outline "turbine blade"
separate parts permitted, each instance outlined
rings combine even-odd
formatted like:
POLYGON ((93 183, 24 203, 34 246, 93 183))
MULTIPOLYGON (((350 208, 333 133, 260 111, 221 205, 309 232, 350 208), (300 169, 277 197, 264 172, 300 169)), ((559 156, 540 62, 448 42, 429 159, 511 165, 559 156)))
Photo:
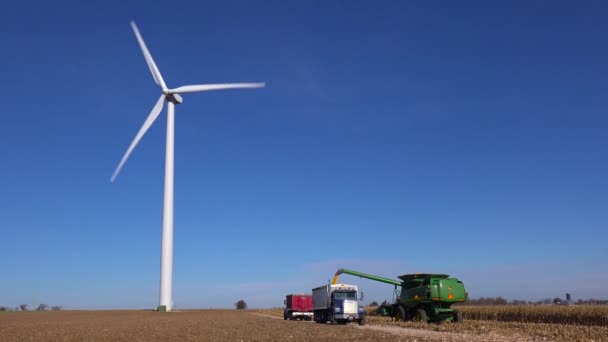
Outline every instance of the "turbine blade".
POLYGON ((230 83, 226 84, 215 84, 193 85, 188 85, 169 90, 170 93, 187 93, 207 91, 218 90, 232 89, 251 88, 260 88, 265 86, 265 83, 230 83))
POLYGON ((135 34, 146 61, 150 70, 155 81, 163 90, 163 91, 167 89, 166 85, 159 70, 154 61, 140 33, 134 21, 130 23, 135 34))
POLYGON ((117 176, 135 147, 149 128, 154 122, 157 118, 161 112, 164 104, 165 99, 165 95, 163 93, 155 105, 140 129, 132 142, 127 150, 113 174, 111 178, 111 182, 114 182, 117 176))

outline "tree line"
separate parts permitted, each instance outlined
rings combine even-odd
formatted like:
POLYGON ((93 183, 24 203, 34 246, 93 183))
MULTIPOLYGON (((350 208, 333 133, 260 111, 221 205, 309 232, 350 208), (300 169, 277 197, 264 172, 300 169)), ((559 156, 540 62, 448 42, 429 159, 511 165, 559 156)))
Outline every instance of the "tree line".
POLYGON ((570 303, 566 300, 559 297, 551 298, 547 298, 540 300, 535 301, 527 300, 529 301, 515 299, 510 301, 500 296, 498 297, 483 297, 472 299, 467 299, 467 301, 458 305, 536 305, 559 304, 566 304, 589 305, 608 305, 608 300, 588 299, 584 300, 579 298, 577 301, 570 301, 570 303))
MULTIPOLYGON (((26 304, 22 304, 16 307, 0 306, 0 311, 30 311, 28 305, 26 304)), ((50 306, 46 304, 39 304, 39 306, 33 311, 48 311, 46 310, 59 311, 63 309, 63 307, 61 306, 50 306)))

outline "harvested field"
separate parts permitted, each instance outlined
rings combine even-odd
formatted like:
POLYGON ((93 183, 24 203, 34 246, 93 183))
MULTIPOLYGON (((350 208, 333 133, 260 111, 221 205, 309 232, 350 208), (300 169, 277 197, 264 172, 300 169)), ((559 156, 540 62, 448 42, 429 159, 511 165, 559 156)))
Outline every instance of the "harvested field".
POLYGON ((348 326, 339 326, 321 325, 308 322, 285 321, 257 315, 248 310, 189 310, 184 312, 158 313, 150 311, 70 311, 48 312, 12 312, 0 314, 0 337, 3 342, 22 341, 197 341, 335 341, 339 340, 356 341, 377 341, 381 340, 402 341, 431 341, 438 340, 418 335, 415 339, 382 331, 367 329, 358 329, 348 326))
POLYGON ((556 324, 509 322, 474 320, 466 320, 460 323, 451 323, 433 324, 409 322, 393 322, 389 317, 368 317, 368 324, 372 325, 391 326, 396 326, 404 328, 422 329, 432 331, 457 333, 473 335, 481 338, 484 340, 510 340, 529 341, 533 340, 552 341, 608 341, 608 327, 578 325, 556 324))
MULTIPOLYGON (((451 333, 455 339, 460 337, 464 334, 471 340, 496 341, 533 341, 537 340, 552 341, 608 341, 608 325, 601 326, 585 324, 575 324, 580 321, 576 319, 569 320, 567 324, 503 321, 491 320, 466 319, 461 323, 451 323, 433 324, 409 322, 395 322, 387 317, 368 316, 368 326, 396 327, 404 329, 415 329, 438 332, 451 333)), ((596 320, 605 312, 606 308, 595 306, 588 307, 582 306, 579 308, 571 311, 569 315, 583 311, 587 312, 586 316, 596 320)), ((533 312, 535 307, 540 310, 547 321, 556 320, 560 317, 566 317, 562 310, 547 310, 543 308, 561 308, 559 307, 540 307, 530 306, 529 310, 533 312)), ((474 307, 460 307, 463 311, 478 314, 472 317, 481 317, 480 313, 497 307, 474 307), (475 309, 483 309, 478 311, 475 309)), ((282 309, 270 309, 261 311, 267 314, 282 317, 282 309)), ((521 309, 521 307, 507 306, 499 306, 508 313, 508 308, 521 309)), ((501 314, 489 317, 505 317, 506 313, 501 314)), ((367 308, 370 313, 375 308, 367 308)), ((498 310, 494 312, 502 312, 498 310)))
POLYGON ((147 341, 165 340, 170 341, 334 341, 338 340, 359 341, 531 341, 541 340, 552 341, 608 341, 608 327, 570 324, 555 324, 508 322, 485 320, 467 320, 461 323, 432 324, 408 322, 394 322, 388 317, 368 317, 368 324, 362 328, 357 325, 335 326, 299 321, 283 321, 281 308, 264 310, 189 310, 171 313, 158 313, 150 311, 102 311, 10 312, 0 313, 0 336, 2 341, 147 341))

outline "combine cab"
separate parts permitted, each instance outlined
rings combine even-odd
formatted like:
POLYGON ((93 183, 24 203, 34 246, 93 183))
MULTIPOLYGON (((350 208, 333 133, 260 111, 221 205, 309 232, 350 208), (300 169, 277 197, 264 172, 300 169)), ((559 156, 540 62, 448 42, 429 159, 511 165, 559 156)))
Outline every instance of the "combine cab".
POLYGON ((410 320, 428 322, 451 321, 458 322, 463 320, 461 312, 452 308, 452 304, 466 301, 466 295, 464 284, 459 280, 444 274, 409 274, 400 276, 398 281, 346 269, 341 269, 336 272, 333 282, 337 282, 339 275, 344 273, 393 285, 397 293, 395 304, 384 304, 378 308, 378 313, 391 317, 398 321, 410 320), (400 286, 400 292, 396 289, 400 286))

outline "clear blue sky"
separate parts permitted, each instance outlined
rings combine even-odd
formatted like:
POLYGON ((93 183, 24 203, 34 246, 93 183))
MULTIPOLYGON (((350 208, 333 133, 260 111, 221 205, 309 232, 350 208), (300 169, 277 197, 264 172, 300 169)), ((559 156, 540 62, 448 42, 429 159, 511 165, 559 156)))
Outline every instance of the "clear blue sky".
MULTIPOLYGON (((447 1, 289 1, 159 2, 9 1, 0 12, 1 54, 0 212, 1 216, 0 305, 48 303, 73 308, 153 308, 158 300, 165 119, 163 114, 140 143, 115 184, 108 179, 159 95, 128 23, 135 19, 168 85, 226 82, 267 81, 266 89, 187 94, 176 115, 176 162, 174 299, 176 307, 229 307, 241 297, 256 307, 280 306, 284 293, 304 292, 327 281, 339 266, 390 277, 412 272, 446 272, 463 279, 472 297, 487 296, 533 299, 573 294, 574 298, 607 297, 608 219, 608 42, 608 5, 601 1, 560 2, 556 1, 461 2, 447 1)), ((390 299, 391 287, 345 276, 342 281, 359 284, 372 300, 390 299)))

